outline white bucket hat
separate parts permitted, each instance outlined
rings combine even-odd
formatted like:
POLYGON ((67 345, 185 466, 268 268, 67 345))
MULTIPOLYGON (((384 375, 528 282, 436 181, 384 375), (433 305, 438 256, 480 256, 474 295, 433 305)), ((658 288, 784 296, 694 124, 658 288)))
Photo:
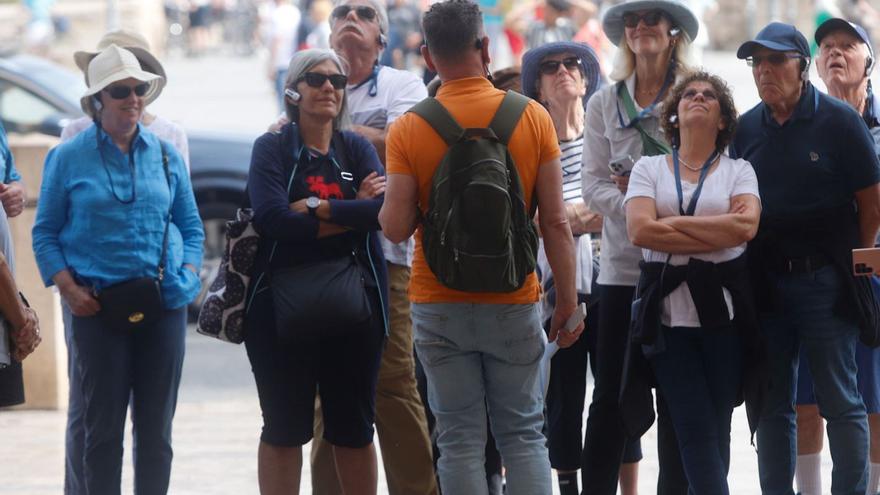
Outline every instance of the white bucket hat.
POLYGON ((112 44, 93 58, 88 65, 87 77, 91 84, 81 99, 81 105, 84 111, 89 112, 90 101, 93 96, 114 82, 130 78, 150 83, 150 87, 144 97, 146 106, 158 97, 164 84, 164 77, 144 71, 133 53, 114 44, 112 44))

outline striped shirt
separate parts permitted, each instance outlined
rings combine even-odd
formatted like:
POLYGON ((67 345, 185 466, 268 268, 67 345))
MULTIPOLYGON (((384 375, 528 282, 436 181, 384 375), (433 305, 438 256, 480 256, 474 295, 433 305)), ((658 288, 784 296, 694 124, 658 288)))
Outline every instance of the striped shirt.
POLYGON ((581 191, 582 186, 581 180, 583 142, 583 134, 571 141, 559 142, 562 155, 560 159, 562 167, 563 177, 563 200, 566 202, 583 202, 581 191))

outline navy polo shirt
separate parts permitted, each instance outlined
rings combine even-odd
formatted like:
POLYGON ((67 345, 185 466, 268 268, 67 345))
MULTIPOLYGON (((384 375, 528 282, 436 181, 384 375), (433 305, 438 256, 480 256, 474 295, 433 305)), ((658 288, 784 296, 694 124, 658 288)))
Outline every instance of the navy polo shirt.
POLYGON ((752 164, 757 176, 764 215, 779 218, 799 217, 843 206, 854 201, 854 192, 880 182, 880 163, 874 149, 874 142, 862 117, 846 103, 821 93, 808 83, 793 114, 784 124, 780 125, 773 119, 769 108, 762 102, 744 114, 739 121, 737 131, 729 150, 731 158, 744 158, 752 164))

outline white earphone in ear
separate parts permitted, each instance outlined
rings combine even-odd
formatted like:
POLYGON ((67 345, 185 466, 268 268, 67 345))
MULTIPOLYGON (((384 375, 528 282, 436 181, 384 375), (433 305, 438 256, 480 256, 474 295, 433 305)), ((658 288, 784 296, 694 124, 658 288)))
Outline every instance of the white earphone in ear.
POLYGON ((804 83, 805 82, 809 80, 809 70, 811 62, 811 59, 808 57, 804 57, 804 66, 801 75, 801 79, 804 83))
POLYGON ((297 92, 290 88, 286 88, 288 89, 285 89, 284 94, 288 97, 295 103, 301 100, 302 97, 300 93, 297 92))
POLYGON ((382 33, 380 33, 378 37, 378 41, 380 45, 384 48, 387 47, 388 41, 387 42, 387 37, 382 33))
POLYGON ((670 29, 668 34, 672 37, 676 36, 681 33, 681 29, 675 27, 670 29))
POLYGON ((100 111, 101 110, 103 105, 102 104, 100 98, 97 96, 93 96, 93 105, 96 111, 100 111))

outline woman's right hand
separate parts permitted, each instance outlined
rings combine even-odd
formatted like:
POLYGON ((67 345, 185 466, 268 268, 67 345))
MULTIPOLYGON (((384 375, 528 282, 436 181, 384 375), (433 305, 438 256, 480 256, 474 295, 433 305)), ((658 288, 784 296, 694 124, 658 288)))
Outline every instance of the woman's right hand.
POLYGON ((621 175, 611 174, 611 179, 622 194, 626 194, 628 188, 629 176, 627 175, 621 175))
POLYGON ((62 297, 70 308, 73 315, 80 317, 85 317, 92 316, 98 313, 101 308, 98 301, 88 288, 76 284, 72 284, 63 288, 59 288, 62 297))
POLYGON ((368 176, 363 179, 356 195, 356 199, 361 200, 367 200, 372 199, 384 193, 386 184, 386 176, 379 176, 377 172, 371 172, 368 176))

